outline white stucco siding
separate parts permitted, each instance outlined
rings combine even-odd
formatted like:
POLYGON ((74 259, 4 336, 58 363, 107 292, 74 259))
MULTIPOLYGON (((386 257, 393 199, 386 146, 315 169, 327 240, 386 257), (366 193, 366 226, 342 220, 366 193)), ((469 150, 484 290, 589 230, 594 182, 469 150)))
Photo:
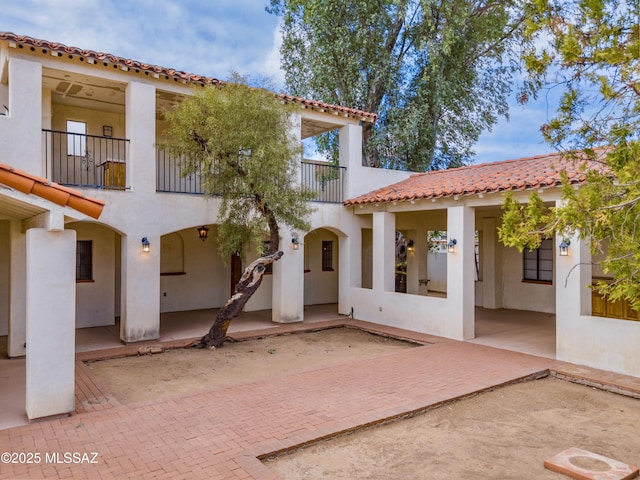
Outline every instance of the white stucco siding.
POLYGON ((571 241, 569 256, 557 257, 556 277, 567 280, 557 283, 556 344, 556 359, 633 376, 640 376, 639 346, 640 342, 640 322, 636 321, 591 316, 591 291, 588 287, 591 281, 593 271, 590 252, 588 244, 574 236, 571 241))
POLYGON ((565 315, 557 318, 556 344, 557 359, 633 376, 640 377, 640 322, 627 320, 613 319, 583 315, 565 315))
MULTIPOLYGON (((9 59, 8 82, 8 102, 4 103, 9 109, 9 115, 0 116, 0 152, 2 152, 2 162, 36 175, 44 176, 44 167, 40 153, 41 147, 42 109, 42 83, 41 78, 42 68, 39 63, 13 57, 9 59)), ((4 108, 0 107, 4 113, 4 108)))
POLYGON ((67 120, 79 121, 87 123, 87 134, 103 136, 103 126, 109 126, 113 127, 112 134, 113 138, 125 138, 126 134, 125 127, 125 116, 123 112, 121 114, 93 109, 83 108, 60 104, 54 104, 52 110, 52 114, 51 130, 67 131, 67 120))
POLYGON ((523 254, 515 248, 498 246, 502 249, 502 275, 503 307, 510 309, 535 311, 547 313, 555 313, 555 289, 554 285, 558 280, 555 274, 554 284, 545 284, 537 283, 523 282, 523 254))
POLYGON ((0 336, 8 335, 9 313, 9 288, 10 272, 9 268, 10 264, 10 253, 9 220, 0 220, 0 336))
MULTIPOLYGON (((220 308, 229 297, 229 264, 225 265, 217 252, 216 233, 216 226, 211 226, 208 237, 204 242, 198 237, 196 228, 189 228, 170 235, 177 235, 181 241, 180 248, 168 250, 163 247, 161 253, 162 257, 170 255, 182 257, 182 271, 178 271, 178 266, 161 274, 160 285, 160 304, 161 312, 168 312, 212 308, 220 308)), ((161 264, 168 264, 162 258, 161 264)))
POLYGON ((354 311, 354 318, 424 333, 432 334, 449 338, 455 338, 459 336, 459 328, 452 320, 455 310, 447 299, 443 298, 389 292, 385 292, 381 295, 372 290, 352 287, 351 292, 354 311))

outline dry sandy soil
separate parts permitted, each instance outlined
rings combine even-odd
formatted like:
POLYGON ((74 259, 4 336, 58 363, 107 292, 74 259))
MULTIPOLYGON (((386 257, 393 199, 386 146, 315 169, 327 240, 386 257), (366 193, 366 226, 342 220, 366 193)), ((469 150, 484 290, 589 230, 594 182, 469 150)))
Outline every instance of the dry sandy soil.
MULTIPOLYGON (((636 465, 640 462, 640 400, 550 378, 504 387, 434 409, 424 414, 328 441, 265 462, 268 467, 278 472, 282 478, 299 480, 314 479, 518 479, 529 478, 559 480, 567 477, 543 468, 544 460, 572 446, 636 465)), ((209 389, 282 375, 288 372, 308 370, 400 349, 410 348, 410 344, 351 329, 333 329, 320 332, 297 334, 239 342, 214 351, 192 350, 171 350, 162 354, 102 361, 88 364, 99 381, 123 403, 196 392, 204 385, 209 389)))
POLYGON ((538 479, 561 480, 569 477, 544 469, 543 461, 570 447, 576 447, 635 465, 640 463, 640 401, 635 399, 552 378, 510 385, 438 408, 418 416, 332 440, 265 462, 285 479, 389 479, 538 479))
POLYGON ((315 332, 291 334, 225 344, 222 348, 215 350, 182 349, 168 350, 162 354, 123 358, 89 363, 89 367, 100 381, 121 403, 126 404, 230 385, 239 384, 282 375, 291 372, 299 372, 401 349, 411 348, 414 344, 372 334, 352 328, 336 328, 315 332))

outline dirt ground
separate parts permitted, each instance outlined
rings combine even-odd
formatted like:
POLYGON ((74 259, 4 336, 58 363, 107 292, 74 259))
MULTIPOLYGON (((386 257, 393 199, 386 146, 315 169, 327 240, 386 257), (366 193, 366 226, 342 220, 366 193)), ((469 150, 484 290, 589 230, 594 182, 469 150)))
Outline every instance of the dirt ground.
MULTIPOLYGON (((572 446, 636 465, 640 464, 640 400, 550 378, 504 387, 434 409, 418 416, 331 440, 264 462, 284 479, 306 480, 311 479, 518 479, 529 478, 557 480, 569 478, 543 468, 544 460, 572 446)), ((350 329, 333 329, 320 332, 297 334, 240 342, 214 351, 192 350, 172 350, 161 354, 93 362, 89 366, 100 382, 124 404, 200 391, 205 383, 208 389, 242 383, 298 371, 308 370, 400 349, 411 348, 411 344, 350 329)))
POLYGON ((180 349, 168 350, 161 354, 138 356, 88 363, 89 367, 99 380, 121 403, 126 404, 187 393, 194 393, 204 389, 234 385, 282 375, 287 373, 315 369, 365 357, 412 347, 414 344, 349 328, 335 328, 317 332, 301 333, 250 340, 227 344, 216 350, 180 349))
POLYGON ((543 461, 570 447, 576 447, 634 465, 640 464, 640 401, 635 399, 552 378, 511 385, 440 407, 419 416, 335 439, 264 462, 284 479, 383 479, 387 480, 432 479, 538 479, 561 480, 569 477, 544 469, 543 461))

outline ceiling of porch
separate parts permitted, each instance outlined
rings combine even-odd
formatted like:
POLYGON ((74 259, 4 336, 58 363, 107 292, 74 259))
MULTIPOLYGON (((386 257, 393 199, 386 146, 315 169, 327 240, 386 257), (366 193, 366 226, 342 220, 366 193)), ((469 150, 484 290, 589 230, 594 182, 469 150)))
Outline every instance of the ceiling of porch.
POLYGON ((41 206, 30 203, 27 203, 9 195, 12 190, 0 185, 0 219, 12 219, 23 220, 34 217, 47 211, 47 209, 41 206))

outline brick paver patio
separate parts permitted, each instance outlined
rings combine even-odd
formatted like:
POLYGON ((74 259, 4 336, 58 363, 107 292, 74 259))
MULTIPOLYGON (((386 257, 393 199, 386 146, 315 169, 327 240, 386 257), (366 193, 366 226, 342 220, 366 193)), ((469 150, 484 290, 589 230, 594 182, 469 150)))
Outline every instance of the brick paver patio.
MULTIPOLYGON (((205 392, 127 406, 121 405, 96 383, 81 361, 97 353, 79 354, 76 375, 77 413, 70 417, 36 422, 26 426, 0 431, 0 452, 40 453, 40 461, 32 464, 0 464, 0 478, 103 478, 274 479, 278 476, 263 466, 257 457, 291 449, 304 444, 422 410, 433 405, 562 366, 552 360, 469 343, 460 342, 383 327, 353 320, 316 323, 313 328, 347 323, 429 343, 423 346, 343 364, 205 392), (88 453, 85 462, 93 460, 91 453, 96 451, 95 463, 65 463, 64 452, 88 453)), ((597 379, 593 370, 567 368, 567 376, 588 372, 597 379)), ((630 379, 627 386, 640 392, 640 382, 630 379)), ((303 325, 290 325, 281 329, 296 330, 308 328, 303 325)))

